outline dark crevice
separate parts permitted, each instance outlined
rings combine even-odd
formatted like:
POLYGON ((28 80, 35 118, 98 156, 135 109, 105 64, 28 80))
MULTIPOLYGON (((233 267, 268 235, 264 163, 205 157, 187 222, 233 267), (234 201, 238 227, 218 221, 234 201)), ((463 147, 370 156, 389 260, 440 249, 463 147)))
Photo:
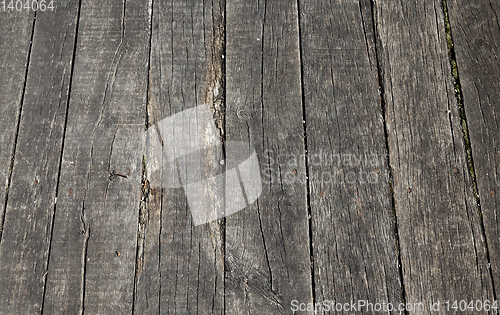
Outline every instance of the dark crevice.
MULTIPOLYGON (((222 135, 223 152, 224 156, 224 161, 226 161, 226 148, 225 144, 226 138, 226 93, 226 60, 225 56, 227 56, 226 45, 226 1, 224 0, 222 4, 224 8, 222 11, 222 17, 223 31, 222 35, 223 39, 222 54, 222 79, 222 102, 221 106, 223 111, 223 128, 224 132, 222 135)), ((226 219, 225 217, 222 221, 221 229, 222 239, 222 255, 223 259, 222 263, 223 285, 223 299, 222 303, 223 305, 222 310, 223 314, 226 314, 226 284, 225 282, 226 276, 226 219)), ((226 174, 226 169, 227 163, 224 163, 224 174, 226 174)), ((224 186, 224 196, 225 196, 226 192, 224 186)), ((225 186, 226 181, 224 181, 225 186)), ((224 197, 224 201, 226 198, 224 197)), ((225 207, 225 201, 224 204, 225 207)))
POLYGON ((85 288, 86 283, 85 279, 86 279, 87 266, 88 246, 90 235, 90 225, 85 229, 86 237, 85 235, 84 249, 82 253, 82 266, 83 264, 82 273, 81 294, 80 303, 81 301, 81 315, 83 315, 85 310, 85 292, 86 286, 85 288))
MULTIPOLYGON (((454 82, 454 90, 459 110, 460 117, 466 153, 469 170, 469 174, 471 178, 472 188, 474 192, 476 199, 479 200, 476 178, 470 141, 468 125, 463 104, 463 98, 459 76, 455 51, 452 36, 447 7, 446 0, 442 0, 442 5, 445 21, 446 38, 448 50, 448 55, 450 59, 450 64, 451 72, 454 82)), ((480 206, 479 202, 477 206, 480 206)))
MULTIPOLYGON (((211 69, 212 71, 208 97, 213 113, 215 124, 219 132, 222 154, 222 160, 226 162, 226 60, 226 0, 214 1, 212 0, 211 4, 212 12, 212 26, 211 69)), ((215 226, 218 230, 218 236, 221 240, 221 248, 215 247, 215 252, 214 269, 216 273, 214 280, 215 287, 212 304, 212 313, 215 313, 217 290, 217 284, 219 280, 217 275, 218 269, 218 260, 222 260, 223 287, 222 291, 223 300, 222 305, 223 313, 225 313, 226 303, 225 297, 226 295, 225 287, 226 271, 225 261, 226 257, 226 218, 224 217, 215 222, 215 226), (218 250, 220 249, 222 257, 218 257, 218 250)), ((223 180, 222 195, 226 196, 226 179, 223 180)), ((226 174, 227 163, 221 164, 221 173, 226 174)), ((226 206, 224 196, 222 208, 225 212, 226 206)))
POLYGON ((34 34, 36 18, 36 10, 33 18, 32 29, 29 47, 24 78, 24 82, 20 101, 17 119, 16 124, 16 132, 14 137, 14 141, 11 156, 11 160, 7 182, 5 194, 4 207, 2 215, 2 219, 0 227, 0 243, 2 239, 4 226, 7 207, 8 200, 9 190, 11 183, 12 173, 14 165, 16 150, 17 143, 20 126, 21 117, 25 95, 26 88, 28 75, 28 71, 30 64, 30 60, 32 52, 32 45, 34 34))
POLYGON ((300 0, 297 0, 298 21, 299 45, 300 77, 301 86, 302 106, 303 133, 305 156, 306 156, 305 160, 306 186, 306 198, 308 219, 309 237, 309 244, 310 266, 313 303, 316 303, 315 275, 314 270, 314 259, 313 236, 313 228, 311 208, 310 193, 309 170, 308 160, 307 156, 308 152, 307 124, 306 113, 305 92, 304 81, 304 75, 303 50, 302 41, 301 14, 300 0))
MULTIPOLYGON (((261 65, 260 71, 261 70, 260 95, 261 109, 262 107, 261 119, 262 123, 261 125, 263 138, 264 136, 264 78, 264 40, 266 23, 267 7, 267 0, 264 0, 264 10, 262 18, 262 24, 260 40, 261 46, 261 62, 260 67, 261 65)), ((256 204, 257 206, 257 210, 259 222, 260 230, 262 237, 264 249, 264 253, 269 273, 269 283, 272 291, 273 288, 272 273, 270 264, 262 225, 260 210, 260 205, 258 200, 256 204)), ((264 137, 263 139, 263 145, 264 143, 264 137)))
POLYGON ((150 4, 151 6, 150 20, 149 31, 149 41, 148 62, 148 70, 146 86, 146 91, 147 95, 145 114, 145 132, 150 126, 150 121, 149 112, 148 108, 150 100, 150 86, 151 66, 152 44, 153 26, 154 4, 154 0, 151 0, 150 4))
POLYGON ((275 290, 274 286, 273 285, 273 279, 272 272, 270 264, 266 242, 262 225, 262 222, 260 210, 260 206, 257 202, 257 210, 259 222, 260 231, 261 233, 264 250, 264 254, 268 268, 269 274, 269 283, 271 290, 275 290))
MULTIPOLYGON (((81 314, 84 314, 84 306, 86 278, 87 262, 88 244, 90 236, 90 223, 85 222, 85 202, 86 196, 88 189, 89 178, 87 178, 87 190, 85 193, 84 198, 82 202, 82 207, 80 215, 81 226, 79 231, 80 235, 85 236, 84 247, 82 253, 81 263, 82 267, 81 290, 81 314)), ((89 175, 90 177, 90 172, 89 175)))
POLYGON ((160 210, 159 217, 159 221, 158 244, 158 297, 158 315, 161 315, 161 305, 162 283, 161 262, 162 235, 163 213, 163 204, 164 190, 160 188, 160 197, 159 212, 160 210))
POLYGON ((212 100, 210 105, 213 111, 215 123, 219 131, 222 143, 224 140, 225 129, 226 91, 226 64, 225 60, 226 54, 226 35, 225 0, 218 1, 219 8, 215 9, 212 1, 212 43, 211 52, 212 54, 211 67, 212 72, 210 77, 211 83, 209 90, 207 99, 212 100))
MULTIPOLYGON (((59 165, 58 174, 57 178, 56 185, 55 199, 57 200, 59 193, 59 187, 62 170, 64 148, 66 135, 68 118, 69 114, 69 105, 71 97, 71 93, 73 78, 74 67, 75 63, 77 44, 79 25, 80 18, 81 0, 79 1, 76 18, 75 37, 72 54, 71 69, 69 75, 70 78, 68 88, 68 94, 66 104, 66 108, 61 145, 59 165)), ((55 203, 52 217, 49 247, 47 259, 47 271, 49 270, 50 256, 51 258, 52 243, 54 227, 57 204, 55 203)), ((45 275, 44 284, 43 294, 41 308, 41 314, 43 314, 44 304, 46 295, 47 277, 48 271, 45 275)))
POLYGON ((141 188, 141 198, 139 204, 139 213, 137 233, 136 252, 136 258, 134 279, 132 309, 132 315, 135 311, 135 305, 137 297, 137 289, 138 279, 141 272, 143 268, 144 256, 144 250, 147 225, 149 221, 149 210, 148 206, 150 190, 149 182, 146 175, 146 161, 144 156, 143 158, 142 165, 141 188))
MULTIPOLYGON (((361 22, 362 29, 364 37, 366 50, 368 58, 370 62, 370 69, 373 70, 374 63, 372 59, 372 54, 370 51, 369 38, 374 36, 373 35, 372 33, 366 33, 369 31, 370 25, 365 24, 365 14, 366 6, 370 4, 370 0, 360 0, 359 2, 359 6, 361 22)), ((369 14, 371 14, 371 8, 368 9, 370 10, 369 14)))
MULTIPOLYGON (((139 212, 136 249, 136 260, 133 291, 132 314, 135 314, 135 307, 137 296, 137 287, 139 274, 143 267, 144 251, 147 223, 149 220, 149 201, 150 187, 146 172, 146 156, 143 154, 142 165, 141 188, 141 199, 139 205, 139 212)), ((148 109, 150 98, 149 88, 151 69, 151 62, 152 42, 153 12, 154 0, 150 0, 150 4, 151 6, 149 30, 148 69, 146 87, 145 121, 145 132, 149 127, 149 114, 148 109)))
MULTIPOLYGON (((227 54, 226 45, 227 41, 226 26, 226 1, 222 0, 220 3, 221 20, 218 26, 219 31, 217 34, 218 38, 219 36, 220 46, 217 57, 220 64, 220 81, 219 85, 222 93, 220 97, 219 108, 221 118, 222 130, 221 137, 223 158, 226 162, 226 106, 227 97, 226 86, 226 58, 227 54)), ((223 286, 223 305, 222 309, 224 315, 226 312, 226 288, 225 284, 226 274, 226 224, 227 224, 225 216, 221 221, 219 227, 222 240, 221 248, 222 246, 222 266, 223 280, 222 278, 223 286)), ((224 207, 224 212, 226 209, 226 180, 223 181, 224 207)), ((222 168, 225 175, 226 173, 227 163, 223 163, 222 168)))
MULTIPOLYGON (((401 254, 401 246, 399 234, 399 227, 397 213, 395 204, 393 171, 391 165, 391 161, 389 139, 389 134, 387 124, 385 94, 384 77, 384 73, 380 58, 380 50, 381 44, 376 21, 376 10, 374 0, 370 0, 371 4, 372 21, 373 25, 375 41, 374 43, 375 47, 375 56, 378 73, 378 80, 381 106, 384 129, 384 136, 386 149, 388 174, 393 218, 394 234, 396 244, 398 267, 399 276, 401 287, 401 291, 402 303, 406 304, 406 291, 404 281, 403 268, 401 254)), ((408 309, 403 312, 408 315, 408 309)))
POLYGON ((442 6, 444 17, 448 54, 450 61, 451 74, 454 81, 454 86, 455 96, 460 116, 460 121, 462 129, 465 148, 465 153, 467 160, 470 178, 477 205, 482 236, 484 240, 489 274, 492 285, 492 291, 494 300, 496 301, 497 297, 492 269, 491 268, 491 258, 485 228, 477 182, 473 157, 471 142, 466 113, 463 101, 463 97, 459 73, 453 39, 448 8, 446 0, 442 0, 442 6))
POLYGON ((197 303, 196 304, 196 314, 199 314, 199 310, 200 298, 199 293, 200 295, 200 280, 201 258, 201 254, 202 250, 201 247, 201 243, 198 243, 198 265, 196 278, 197 280, 196 299, 197 303))
MULTIPOLYGON (((264 10, 263 14, 262 27, 260 39, 261 45, 261 71, 260 94, 261 120, 262 142, 264 148, 266 144, 265 138, 264 119, 265 114, 264 101, 264 37, 266 21, 267 7, 267 0, 264 0, 264 10)), ((268 156, 267 164, 269 165, 270 161, 268 156)), ((271 183, 268 184, 271 186, 271 183)), ((268 188, 271 189, 271 187, 268 188)))

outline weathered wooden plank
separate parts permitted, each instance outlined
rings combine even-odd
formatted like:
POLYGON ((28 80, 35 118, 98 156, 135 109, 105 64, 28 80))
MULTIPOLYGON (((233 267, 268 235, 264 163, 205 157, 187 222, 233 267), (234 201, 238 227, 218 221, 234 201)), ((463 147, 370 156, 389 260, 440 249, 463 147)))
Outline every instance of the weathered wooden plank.
MULTIPOLYGON (((38 12, 34 31, 32 49, 22 109, 14 163, 0 251, 0 301, 2 314, 34 314, 41 311, 51 237, 53 213, 57 195, 57 185, 64 133, 73 55, 78 6, 78 1, 58 2, 57 10, 38 12)), ((16 74, 15 82, 20 79, 20 74, 16 74)), ((13 95, 6 95, 9 100, 13 95)), ((30 38, 30 34, 24 37, 30 38)))
POLYGON ((0 89, 2 97, 0 101, 0 123, 3 129, 0 135, 0 202, 2 203, 0 209, 0 237, 2 232, 5 209, 6 192, 8 191, 9 179, 12 164, 11 162, 18 124, 18 119, 25 86, 25 82, 32 36, 34 12, 19 12, 2 12, 2 17, 0 20, 0 27, 3 31, 0 37, 0 54, 2 58, 0 62, 0 70, 2 74, 0 77, 0 89))
MULTIPOLYGON (((399 274, 395 232, 389 183, 387 179, 388 168, 381 101, 379 95, 378 78, 374 43, 371 5, 369 1, 304 1, 301 5, 302 48, 304 75, 305 110, 308 151, 308 165, 314 258, 315 300, 320 303, 327 300, 342 303, 361 300, 377 303, 387 302, 398 305, 403 299, 399 274)), ((368 313, 370 309, 357 310, 361 313, 368 313)), ((350 306, 343 311, 357 311, 350 306)))
MULTIPOLYGON (((231 158, 230 148, 235 140, 248 142, 248 156, 255 150, 258 156, 262 175, 262 192, 257 202, 226 218, 226 308, 232 314, 289 314, 292 299, 312 303, 312 289, 306 183, 302 181, 292 182, 285 179, 293 169, 301 173, 305 172, 300 64, 298 10, 296 2, 268 1, 229 1, 227 7, 227 90, 225 134, 226 138, 226 157, 231 158), (279 153, 297 156, 296 166, 281 166, 271 162, 279 153)), ((250 190, 258 191, 258 184, 251 181, 242 183, 246 193, 245 198, 250 200, 250 190)))
POLYGON ((56 210, 44 308, 44 313, 72 313, 107 314, 132 312, 138 221, 142 168, 142 134, 144 133, 146 106, 150 19, 148 2, 134 1, 84 1, 81 5, 74 70, 62 161, 58 200, 56 210))
POLYGON ((312 301, 312 289, 309 252, 306 186, 304 182, 291 183, 279 178, 292 169, 280 171, 276 164, 268 165, 270 156, 280 151, 299 156, 296 169, 303 171, 305 167, 300 79, 298 12, 296 3, 281 3, 277 1, 236 1, 228 3, 227 40, 227 84, 226 131, 228 143, 243 140, 249 142, 250 154, 254 147, 260 159, 260 164, 263 176, 272 170, 272 179, 264 180, 263 191, 257 203, 226 219, 226 307, 239 314, 260 312, 276 314, 289 313, 292 299, 312 301))
MULTIPOLYGON (((427 303, 448 300, 492 300, 492 288, 488 273, 484 239, 481 234, 479 216, 469 177, 459 116, 454 94, 445 35, 444 16, 440 1, 413 0, 404 2, 379 1, 375 4, 377 12, 377 26, 381 43, 380 52, 384 77, 386 116, 396 213, 398 218, 404 281, 407 303, 423 302, 427 303)), ((420 314, 431 314, 430 308, 425 308, 420 314)), ((442 306, 439 313, 448 314, 442 306)))
POLYGON ((472 152, 478 192, 481 204, 481 209, 490 257, 496 292, 500 292, 500 262, 498 258, 500 254, 499 224, 497 219, 500 206, 500 108, 498 101, 500 94, 500 65, 498 61, 498 56, 500 44, 500 28, 499 22, 500 4, 494 1, 470 1, 454 0, 448 2, 449 16, 455 48, 458 68, 463 96, 463 104, 467 120, 472 152))
MULTIPOLYGON (((145 211, 150 219, 144 222, 143 227, 146 232, 143 239, 142 263, 138 269, 136 289, 136 314, 156 312, 182 314, 224 314, 224 290, 223 239, 218 222, 197 226, 194 225, 191 206, 187 203, 186 186, 171 187, 164 186, 162 182, 168 175, 160 172, 159 176, 153 178, 154 174, 147 174, 150 188, 145 211), (139 300, 147 298, 147 303, 139 300)), ((160 128, 165 118, 207 103, 213 110, 217 97, 217 91, 223 92, 220 83, 220 66, 216 56, 220 46, 224 4, 218 1, 190 1, 154 2, 153 10, 150 79, 148 109, 150 130, 157 128, 163 140, 163 148, 170 148, 177 137, 166 133, 168 128, 160 128)), ((221 153, 211 156, 218 161, 222 159, 221 153)), ((174 174, 175 178, 186 169, 179 169, 179 174, 174 174)), ((148 151, 155 148, 147 147, 148 151)), ((160 164, 167 162, 160 160, 160 164)), ((186 128, 191 126, 180 126, 186 128)))

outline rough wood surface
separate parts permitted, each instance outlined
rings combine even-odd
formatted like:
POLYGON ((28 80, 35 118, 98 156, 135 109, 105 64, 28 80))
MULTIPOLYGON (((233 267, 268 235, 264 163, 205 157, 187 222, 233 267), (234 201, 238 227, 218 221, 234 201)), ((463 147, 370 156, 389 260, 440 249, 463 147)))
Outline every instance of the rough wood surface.
POLYGON ((344 303, 361 300, 373 303, 424 303, 424 308, 408 310, 408 314, 446 314, 445 301, 494 300, 500 281, 498 225, 500 159, 498 105, 500 70, 497 56, 500 45, 499 4, 485 0, 348 0, 317 1, 241 0, 103 1, 55 0, 56 11, 42 11, 0 12, 0 74, 0 203, 0 314, 328 314, 324 301, 341 303, 345 313, 372 313, 368 308, 346 311, 344 303), (170 119, 177 129, 169 129, 168 116, 196 111, 199 120, 170 119), (455 49, 448 48, 445 12, 449 14, 455 49), (255 151, 258 167, 238 166, 255 151), (176 156, 186 146, 203 145, 202 150, 176 156), (200 130, 205 132, 207 143, 196 143, 200 130), (441 301, 440 311, 431 311, 430 303, 441 301), (242 209, 224 218, 222 211, 242 209), (244 145, 235 151, 235 140, 244 145))
POLYGON ((83 1, 81 5, 74 70, 68 113, 68 125, 65 140, 48 273, 44 310, 48 314, 58 313, 79 314, 123 314, 132 311, 138 220, 142 167, 142 136, 145 126, 149 41, 149 3, 134 1, 83 1))
MULTIPOLYGON (((443 11, 440 1, 413 0, 404 2, 376 1, 377 27, 381 43, 380 52, 384 77, 387 128, 395 203, 401 247, 401 257, 407 302, 435 302, 439 300, 493 300, 491 280, 487 271, 486 250, 480 227, 480 222, 469 176, 458 109, 454 94, 447 50, 443 11)), ((420 314, 427 314, 431 311, 427 308, 420 314)), ((444 314, 449 312, 442 308, 439 313, 444 314)))
POLYGON ((448 2, 449 15, 458 66, 463 97, 463 104, 466 116, 479 198, 489 252, 489 262, 492 266, 496 293, 500 293, 500 262, 497 258, 500 254, 499 224, 498 219, 500 208, 500 106, 498 100, 500 96, 500 66, 499 62, 500 42, 500 3, 493 1, 472 1, 454 0, 448 2))
MULTIPOLYGON (((78 1, 72 1, 63 6, 61 2, 57 12, 38 12, 33 37, 32 50, 28 71, 15 153, 15 158, 5 217, 4 229, 0 246, 0 314, 34 314, 42 309, 54 209, 57 196, 57 187, 64 132, 74 46, 77 17, 78 1)), ((24 76, 20 73, 13 76, 17 82, 24 76)), ((10 91, 8 98, 16 95, 16 91, 10 91)), ((11 132, 8 127, 7 133, 11 132)))
POLYGON ((380 100, 376 62, 372 12, 370 1, 323 1, 319 2, 305 1, 301 4, 302 53, 304 72, 305 115, 307 135, 308 165, 314 258, 315 300, 319 302, 330 300, 346 304, 353 300, 367 300, 373 303, 385 301, 396 305, 403 301, 399 273, 395 231, 389 182, 382 105, 380 100))
POLYGON ((305 173, 301 83, 298 17, 297 2, 267 1, 254 0, 228 1, 227 11, 226 126, 225 131, 228 147, 234 141, 247 141, 250 155, 254 147, 258 156, 262 179, 262 193, 257 202, 226 218, 226 312, 230 314, 290 314, 291 300, 297 300, 306 303, 312 302, 312 287, 306 181, 290 180, 290 175, 305 173), (297 157, 294 165, 278 165, 276 158, 279 154, 297 157))
POLYGON ((0 122, 2 129, 0 137, 0 238, 2 233, 5 208, 5 204, 11 172, 14 144, 16 138, 18 125, 18 118, 25 90, 25 82, 29 56, 31 49, 31 41, 33 29, 33 23, 34 13, 28 14, 17 12, 13 14, 7 14, 3 13, 0 22, 0 27, 3 31, 0 37, 0 54, 2 58, 0 62, 0 91, 2 96, 0 99, 0 122))
MULTIPOLYGON (((224 291, 223 238, 218 221, 196 227, 192 219, 191 209, 187 202, 185 187, 172 188, 151 184, 144 215, 149 218, 143 225, 146 232, 142 241, 144 248, 141 254, 142 264, 139 265, 136 289, 136 306, 135 313, 196 314, 224 314, 224 291)), ((150 79, 148 110, 150 128, 155 128, 167 117, 204 104, 209 104, 212 109, 218 100, 217 93, 223 93, 218 81, 219 68, 216 57, 222 24, 224 6, 222 2, 214 1, 190 1, 175 1, 166 3, 154 1, 152 27, 150 79)), ((217 164, 222 158, 220 151, 217 157, 217 164)), ((172 144, 164 142, 162 146, 167 147, 172 144)), ((169 138, 173 140, 172 135, 161 135, 169 138)), ((160 179, 169 175, 161 174, 160 179)))

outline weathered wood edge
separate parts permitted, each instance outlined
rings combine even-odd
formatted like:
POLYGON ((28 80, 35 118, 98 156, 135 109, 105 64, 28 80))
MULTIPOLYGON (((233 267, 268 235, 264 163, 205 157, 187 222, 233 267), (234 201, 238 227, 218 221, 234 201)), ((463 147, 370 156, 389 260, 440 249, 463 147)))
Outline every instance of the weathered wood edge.
MULTIPOLYGON (((272 1, 232 1, 227 4, 227 70, 226 139, 229 144, 233 141, 248 141, 249 155, 255 150, 258 156, 262 183, 262 193, 256 203, 226 218, 226 308, 232 312, 240 314, 264 313, 269 314, 290 314, 291 300, 298 300, 308 303, 312 302, 312 283, 307 202, 307 188, 305 182, 288 182, 285 178, 293 169, 301 174, 305 173, 303 118, 300 63, 299 26, 297 2, 272 1), (298 157, 295 166, 282 168, 270 162, 279 153, 292 154, 298 157)), ((243 186, 257 183, 243 183, 243 186)), ((256 187, 244 187, 251 190, 256 187)))
POLYGON ((302 47, 305 117, 307 141, 314 257, 315 303, 331 302, 346 303, 359 300, 397 305, 404 300, 398 266, 397 237, 393 218, 386 144, 382 103, 380 99, 375 42, 371 5, 368 1, 354 2, 343 2, 339 1, 315 3, 304 0, 301 4, 301 43, 302 47))
POLYGON ((1 204, 0 213, 0 239, 3 231, 5 211, 10 183, 15 151, 15 146, 18 132, 20 115, 26 86, 26 80, 29 60, 32 49, 32 40, 35 21, 34 17, 36 13, 32 12, 26 14, 23 12, 2 12, 3 15, 0 21, 0 26, 3 31, 0 41, 0 52, 2 56, 0 86, 2 98, 0 105, 0 122, 3 127, 3 131, 0 135, 0 200, 1 204))
POLYGON ((495 300, 500 289, 500 267, 498 258, 500 254, 500 241, 498 237, 499 226, 497 219, 497 213, 500 208, 500 139, 499 116, 500 108, 498 104, 499 93, 500 69, 498 65, 498 48, 500 44, 500 27, 498 23, 500 8, 497 3, 489 1, 465 1, 449 0, 443 2, 447 11, 451 29, 447 38, 450 51, 452 73, 455 80, 455 91, 461 111, 462 127, 466 141, 466 147, 469 160, 469 170, 474 182, 486 240, 487 248, 489 272, 492 274, 494 286, 493 291, 495 300))
POLYGON ((56 209, 52 247, 50 258, 44 309, 47 313, 59 312, 78 313, 123 313, 133 311, 133 287, 136 259, 137 233, 142 167, 142 136, 144 132, 148 62, 149 22, 148 3, 140 2, 92 1, 82 3, 79 25, 78 39, 62 164, 58 203, 56 209))
MULTIPOLYGON (((433 302, 457 299, 472 300, 487 300, 492 298, 491 280, 485 270, 487 263, 484 241, 481 234, 479 219, 468 173, 468 166, 464 156, 464 145, 449 67, 445 36, 444 17, 440 2, 411 1, 406 3, 384 1, 375 3, 377 28, 380 38, 381 63, 384 75, 386 113, 395 204, 399 227, 403 273, 407 302, 416 303, 422 302, 427 306, 433 302)), ((426 314, 431 311, 426 307, 422 313, 426 314)))
POLYGON ((32 39, 32 52, 30 56, 17 136, 16 153, 12 171, 12 178, 5 216, 5 226, 0 247, 0 282, 1 286, 0 299, 3 308, 0 312, 17 313, 29 313, 40 312, 43 304, 44 287, 50 248, 54 207, 57 200, 57 188, 65 127, 66 114, 72 69, 78 1, 73 1, 64 6, 60 5, 53 11, 37 12, 32 39))

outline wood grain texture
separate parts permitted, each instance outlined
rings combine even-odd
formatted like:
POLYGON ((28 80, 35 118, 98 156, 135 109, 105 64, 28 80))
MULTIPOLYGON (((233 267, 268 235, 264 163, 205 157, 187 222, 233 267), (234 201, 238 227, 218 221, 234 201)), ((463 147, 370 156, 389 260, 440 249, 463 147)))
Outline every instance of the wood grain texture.
MULTIPOLYGON (((375 4, 377 13, 377 27, 380 39, 385 92, 386 116, 396 213, 398 218, 404 281, 407 302, 447 300, 492 300, 492 287, 488 272, 484 240, 481 233, 478 212, 469 177, 458 110, 454 94, 446 43, 443 11, 440 1, 428 1, 415 0, 403 2, 380 1, 375 4)), ((431 311, 426 309, 420 314, 427 314, 431 311)), ((445 314, 446 310, 441 308, 440 313, 445 314)))
POLYGON ((13 150, 18 126, 18 118, 24 93, 26 74, 30 52, 34 13, 16 12, 11 13, 2 13, 2 17, 0 20, 0 27, 3 31, 0 37, 0 53, 2 57, 0 64, 0 70, 2 74, 0 77, 0 123, 3 129, 0 135, 0 202, 2 203, 0 209, 0 237, 2 232, 5 209, 5 203, 11 171, 13 150))
POLYGON ((263 189, 258 201, 237 213, 226 218, 226 308, 228 314, 290 314, 291 301, 312 302, 312 288, 306 182, 289 178, 295 174, 305 174, 304 141, 300 64, 298 10, 296 2, 270 1, 242 1, 228 1, 227 10, 227 40, 226 139, 229 146, 232 141, 247 141, 250 155, 254 147, 259 158, 263 189), (296 157, 294 165, 278 165, 276 159, 279 154, 296 157))
POLYGON ((500 292, 500 263, 498 258, 500 254, 500 241, 499 236, 500 226, 497 220, 500 209, 500 108, 498 101, 500 94, 500 66, 498 61, 500 49, 500 6, 498 2, 492 1, 467 1, 456 0, 448 2, 449 17, 452 31, 463 97, 463 103, 467 121, 479 197, 481 204, 482 217, 485 229, 496 292, 500 292))
POLYGON ((131 312, 133 307, 133 289, 135 269, 138 219, 142 168, 142 137, 145 127, 150 20, 148 2, 128 1, 83 1, 80 10, 76 53, 68 116, 68 125, 65 140, 49 267, 45 300, 43 311, 48 314, 58 313, 79 314, 110 314, 131 312))
POLYGON ((328 300, 343 303, 353 300, 386 301, 396 305, 403 301, 398 266, 398 260, 390 190, 383 115, 379 92, 372 11, 370 1, 322 1, 318 3, 311 1, 301 1, 301 21, 305 103, 311 207, 314 260, 315 297, 317 302, 328 300))
POLYGON ((42 305, 51 237, 54 208, 57 196, 57 186, 68 99, 77 17, 78 1, 70 1, 65 3, 61 2, 55 12, 47 11, 37 13, 31 54, 22 109, 10 190, 6 211, 4 229, 0 246, 0 291, 1 314, 35 314, 41 310, 42 305))
MULTIPOLYGON (((146 209, 150 219, 144 222, 144 228, 147 232, 144 238, 143 264, 139 265, 136 289, 136 314, 150 313, 181 314, 224 314, 224 294, 223 235, 218 222, 195 226, 192 218, 191 209, 186 198, 185 187, 175 188, 151 184, 146 209)), ((164 118, 207 103, 213 109, 216 102, 221 102, 216 90, 222 95, 222 87, 217 79, 220 75, 220 67, 215 54, 219 51, 220 37, 224 8, 223 2, 215 1, 189 1, 154 2, 152 26, 149 100, 148 104, 149 126, 154 129, 164 118)), ((221 153, 213 152, 212 158, 218 161, 222 159, 221 153)), ((162 143, 166 148, 171 143, 162 143)), ((168 139, 172 135, 161 135, 168 139)), ((161 178, 169 175, 161 174, 161 178)))
MULTIPOLYGON (((499 90, 500 4, 486 0, 446 0, 455 48, 449 53, 442 0, 307 0, 291 1, 269 0, 118 0, 57 0, 55 12, 0 12, 0 125, 0 300, 0 314, 321 314, 329 314, 323 301, 346 303, 352 301, 426 303, 415 314, 447 314, 445 300, 495 300, 500 279, 498 210, 500 206, 499 90), (215 130, 211 136, 224 144, 205 143, 207 147, 175 161, 176 174, 164 168, 156 175, 148 171, 149 154, 153 151, 157 165, 168 166, 165 152, 191 141, 176 131, 166 134, 162 125, 167 117, 188 111, 207 103, 209 117, 202 116, 215 130), (202 225, 194 211, 216 212, 239 202, 245 206, 232 215, 202 225), (202 187, 209 198, 191 195, 187 184, 222 173, 222 181, 202 187), (260 172, 237 169, 238 183, 227 174, 256 150, 260 172), (257 201, 249 201, 250 188, 246 180, 259 174, 263 189, 257 201), (316 302, 316 311, 294 312, 293 304, 316 302), (157 148, 147 141, 148 129, 162 136, 157 148), (440 311, 430 311, 429 303, 440 300, 440 311), (246 143, 238 152, 232 151, 235 140, 246 143), (459 73, 461 91, 455 90, 454 76, 459 73)), ((193 122, 177 126, 184 131, 197 127, 193 122)), ((373 313, 365 308, 343 313, 373 313)))

